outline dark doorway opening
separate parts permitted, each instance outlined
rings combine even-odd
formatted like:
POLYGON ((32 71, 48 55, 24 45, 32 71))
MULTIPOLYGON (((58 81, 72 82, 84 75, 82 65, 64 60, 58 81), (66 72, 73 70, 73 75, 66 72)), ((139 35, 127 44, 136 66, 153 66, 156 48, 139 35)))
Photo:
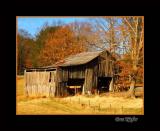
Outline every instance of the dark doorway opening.
POLYGON ((71 95, 81 94, 82 92, 84 81, 84 79, 68 79, 67 86, 68 93, 71 95))
POLYGON ((112 79, 112 77, 98 77, 98 89, 99 93, 102 93, 110 91, 109 90, 109 86, 112 79))

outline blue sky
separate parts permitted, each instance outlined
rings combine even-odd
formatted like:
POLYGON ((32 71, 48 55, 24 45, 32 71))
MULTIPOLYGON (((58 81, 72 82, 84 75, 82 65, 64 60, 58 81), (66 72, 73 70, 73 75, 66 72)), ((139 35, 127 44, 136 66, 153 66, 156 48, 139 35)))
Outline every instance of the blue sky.
POLYGON ((54 22, 56 22, 60 20, 61 21, 67 24, 68 23, 74 22, 75 20, 78 21, 87 21, 88 19, 88 17, 18 17, 17 19, 18 31, 19 29, 23 29, 25 30, 29 33, 34 37, 36 34, 46 22, 50 25, 54 22))

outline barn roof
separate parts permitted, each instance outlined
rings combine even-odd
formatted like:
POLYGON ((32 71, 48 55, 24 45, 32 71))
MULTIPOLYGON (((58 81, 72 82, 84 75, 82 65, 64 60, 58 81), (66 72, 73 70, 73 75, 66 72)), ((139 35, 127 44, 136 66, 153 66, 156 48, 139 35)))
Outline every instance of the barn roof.
MULTIPOLYGON (((28 70, 41 70, 45 69, 43 70, 50 69, 55 69, 59 66, 60 67, 72 66, 81 65, 85 64, 91 61, 100 55, 103 51, 97 51, 95 52, 84 52, 74 55, 72 55, 63 60, 59 61, 56 63, 49 66, 47 66, 36 68, 28 68, 28 70)), ((104 50, 108 52, 110 51, 104 50)))
POLYGON ((62 66, 69 66, 80 65, 85 64, 89 62, 98 56, 99 56, 99 54, 103 51, 98 51, 94 52, 85 52, 74 55, 69 56, 69 57, 63 60, 65 61, 61 64, 59 65, 62 66))

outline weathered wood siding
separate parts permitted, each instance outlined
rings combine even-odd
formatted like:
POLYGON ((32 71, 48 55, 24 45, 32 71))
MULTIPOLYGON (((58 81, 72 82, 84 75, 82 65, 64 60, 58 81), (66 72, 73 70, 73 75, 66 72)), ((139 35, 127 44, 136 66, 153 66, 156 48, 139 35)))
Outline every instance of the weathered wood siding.
POLYGON ((39 97, 44 96, 48 97, 56 95, 55 94, 55 78, 56 76, 55 71, 49 72, 48 71, 40 72, 35 71, 31 72, 26 72, 25 70, 25 92, 26 96, 37 96, 39 97))
POLYGON ((85 71, 85 76, 84 89, 84 93, 88 93, 88 90, 90 93, 93 88, 95 88, 93 89, 97 88, 98 78, 98 62, 97 64, 98 60, 97 58, 95 59, 89 63, 88 64, 85 71))
POLYGON ((67 69, 63 69, 58 67, 56 73, 56 82, 55 80, 56 87, 55 92, 55 96, 66 96, 67 94, 66 82, 68 79, 68 73, 67 69))
POLYGON ((107 51, 105 51, 101 53, 92 60, 89 62, 82 65, 66 66, 60 66, 56 67, 56 71, 53 73, 52 71, 51 75, 52 77, 50 82, 49 78, 50 80, 50 73, 49 71, 37 72, 25 72, 26 85, 25 88, 26 95, 30 95, 43 96, 43 95, 48 96, 66 96, 68 92, 67 91, 67 83, 69 80, 70 79, 84 79, 84 92, 87 93, 92 91, 92 89, 97 89, 98 85, 98 77, 113 77, 114 71, 114 64, 113 66, 114 61, 112 58, 111 54, 107 51))
POLYGON ((99 65, 98 70, 98 77, 113 77, 114 72, 113 67, 114 69, 114 64, 113 66, 114 62, 113 59, 112 59, 110 54, 107 52, 103 52, 98 58, 98 67, 99 65))
POLYGON ((85 78, 85 72, 86 66, 84 65, 78 65, 80 66, 76 66, 68 67, 68 77, 71 79, 81 79, 85 78))
POLYGON ((66 94, 67 94, 66 88, 68 79, 84 79, 84 93, 87 93, 92 91, 92 89, 97 89, 98 83, 98 77, 113 77, 113 70, 114 66, 113 64, 113 60, 111 57, 110 53, 106 52, 101 53, 99 56, 88 63, 83 65, 72 66, 62 67, 58 67, 57 74, 57 82, 56 86, 57 88, 56 95, 59 96, 66 94))

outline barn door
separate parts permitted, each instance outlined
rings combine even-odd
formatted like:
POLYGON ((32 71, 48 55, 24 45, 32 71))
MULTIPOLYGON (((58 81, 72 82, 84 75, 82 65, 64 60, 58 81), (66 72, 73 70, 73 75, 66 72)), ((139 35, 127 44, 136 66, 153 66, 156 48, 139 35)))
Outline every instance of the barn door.
POLYGON ((50 97, 55 96, 55 81, 56 75, 55 77, 56 73, 55 75, 56 72, 55 71, 51 71, 50 74, 49 82, 50 88, 49 96, 52 96, 50 97))

